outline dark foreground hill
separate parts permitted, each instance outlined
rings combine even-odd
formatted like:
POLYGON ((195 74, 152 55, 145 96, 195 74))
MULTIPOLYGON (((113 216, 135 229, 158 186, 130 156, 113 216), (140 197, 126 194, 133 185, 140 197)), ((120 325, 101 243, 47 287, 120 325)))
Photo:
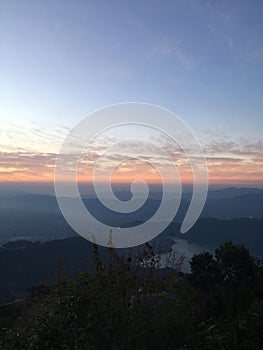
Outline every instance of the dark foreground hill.
POLYGON ((191 274, 181 274, 176 268, 160 270, 150 247, 145 252, 149 263, 142 267, 141 260, 128 256, 121 258, 111 248, 108 262, 104 263, 95 248, 93 255, 96 267, 93 274, 83 271, 75 281, 61 277, 56 284, 44 286, 25 299, 0 306, 0 350, 85 350, 89 349, 130 350, 136 349, 149 350, 185 349, 202 350, 220 349, 225 350, 261 350, 263 342, 263 271, 261 262, 253 257, 244 246, 235 246, 230 242, 226 242, 215 250, 214 256, 206 251, 194 256, 191 261, 191 274))
MULTIPOLYGON (((71 278, 75 278, 81 271, 86 270, 92 273, 93 269, 93 244, 79 236, 45 242, 40 242, 18 241, 6 243, 0 249, 0 303, 6 302, 17 298, 24 297, 32 287, 36 287, 41 284, 48 283, 54 283, 61 275, 65 275, 71 278)), ((159 252, 167 252, 171 249, 172 241, 162 237, 154 240, 154 245, 159 252)), ((128 249, 121 249, 117 250, 119 255, 128 254, 132 256, 138 255, 140 251, 145 248, 145 245, 128 249)), ((108 253, 108 249, 104 247, 99 247, 98 251, 102 259, 106 260, 108 253)))

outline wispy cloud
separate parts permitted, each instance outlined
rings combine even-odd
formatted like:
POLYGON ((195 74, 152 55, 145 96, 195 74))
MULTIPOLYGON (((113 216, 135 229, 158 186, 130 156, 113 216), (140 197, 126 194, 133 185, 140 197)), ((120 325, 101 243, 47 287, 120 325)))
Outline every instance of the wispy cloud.
MULTIPOLYGON (((131 181, 137 177, 155 182, 160 180, 158 168, 165 169, 166 176, 172 180, 174 173, 173 164, 161 154, 152 148, 152 144, 129 143, 112 148, 112 152, 103 153, 117 142, 117 138, 101 137, 100 139, 91 143, 81 158, 78 167, 78 178, 82 181, 91 181, 93 171, 96 161, 100 161, 98 176, 102 182, 112 174, 113 180, 121 182, 125 181, 131 181), (117 166, 114 170, 113 164, 117 166)), ((263 144, 261 140, 252 140, 246 139, 230 140, 224 135, 205 144, 204 149, 209 171, 209 178, 211 183, 239 184, 246 183, 263 184, 263 144)), ((0 154, 0 180, 5 181, 53 181, 53 177, 57 153, 52 152, 8 151, 3 150, 0 154)), ((166 137, 152 140, 156 144, 171 157, 178 168, 182 181, 190 181, 192 177, 192 171, 188 159, 182 150, 166 137)), ((72 154, 65 155, 65 181, 75 170, 73 165, 80 156, 72 154)), ((194 159, 198 163, 198 154, 194 159)))
POLYGON ((164 38, 155 41, 151 47, 148 52, 148 56, 154 58, 159 57, 172 59, 180 64, 184 69, 184 70, 189 72, 194 70, 202 64, 205 58, 199 55, 195 54, 191 54, 184 48, 182 44, 180 44, 173 39, 164 38))

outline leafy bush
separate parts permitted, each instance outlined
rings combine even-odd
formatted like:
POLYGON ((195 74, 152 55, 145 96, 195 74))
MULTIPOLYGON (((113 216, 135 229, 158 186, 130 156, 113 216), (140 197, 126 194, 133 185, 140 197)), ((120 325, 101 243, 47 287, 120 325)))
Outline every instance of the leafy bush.
POLYGON ((56 285, 46 288, 42 287, 29 298, 22 313, 23 320, 1 331, 0 347, 4 350, 18 349, 25 350, 46 350, 125 349, 262 349, 263 339, 263 305, 262 301, 263 289, 262 267, 259 261, 255 260, 243 246, 234 246, 230 241, 216 249, 215 255, 204 253, 193 256, 191 263, 192 273, 188 275, 179 274, 176 260, 174 265, 177 269, 160 269, 159 258, 150 245, 137 259, 127 256, 121 257, 115 253, 114 249, 109 249, 109 258, 107 262, 102 262, 95 245, 93 257, 96 274, 83 272, 75 282, 61 277, 56 285))

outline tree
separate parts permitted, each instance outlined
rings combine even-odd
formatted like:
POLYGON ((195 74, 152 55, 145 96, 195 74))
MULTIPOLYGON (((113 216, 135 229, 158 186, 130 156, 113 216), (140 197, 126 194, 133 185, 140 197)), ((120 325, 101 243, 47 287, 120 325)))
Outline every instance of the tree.
POLYGON ((256 276, 258 268, 256 260, 243 245, 235 245, 231 242, 224 242, 215 252, 215 256, 218 264, 223 275, 224 281, 239 282, 237 283, 245 284, 254 279, 256 276))
POLYGON ((208 252, 204 252, 198 255, 194 255, 190 262, 191 269, 191 273, 190 280, 193 285, 202 289, 209 289, 213 288, 221 282, 222 276, 221 272, 220 267, 217 261, 215 261, 212 254, 208 252))

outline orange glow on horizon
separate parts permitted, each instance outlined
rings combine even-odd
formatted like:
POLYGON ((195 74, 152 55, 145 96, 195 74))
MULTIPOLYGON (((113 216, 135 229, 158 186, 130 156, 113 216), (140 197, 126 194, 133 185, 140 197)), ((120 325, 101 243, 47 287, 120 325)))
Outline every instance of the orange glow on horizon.
MULTIPOLYGON (((209 182, 212 185, 250 185, 263 186, 263 158, 257 158, 257 161, 245 160, 239 160, 228 158, 219 158, 207 158, 209 182)), ((47 160, 45 164, 41 159, 32 157, 29 162, 27 158, 26 161, 19 163, 19 156, 15 161, 12 159, 5 160, 7 161, 0 166, 0 182, 5 183, 54 183, 54 164, 51 160, 47 160)), ((163 183, 157 170, 147 164, 147 166, 140 164, 135 165, 125 164, 126 165, 115 169, 110 180, 114 184, 129 184, 138 179, 143 179, 148 183, 157 185, 163 183)), ((178 167, 180 174, 180 178, 183 185, 188 185, 192 184, 193 180, 191 169, 187 164, 183 164, 178 167)), ((93 183, 91 167, 87 168, 83 167, 79 169, 77 179, 79 183, 93 183)), ((100 183, 104 183, 108 176, 107 167, 102 169, 96 181, 100 183)), ((171 184, 175 182, 175 177, 171 176, 171 169, 168 165, 165 171, 166 180, 171 184)), ((69 169, 61 181, 66 183, 72 180, 72 173, 69 169)))

